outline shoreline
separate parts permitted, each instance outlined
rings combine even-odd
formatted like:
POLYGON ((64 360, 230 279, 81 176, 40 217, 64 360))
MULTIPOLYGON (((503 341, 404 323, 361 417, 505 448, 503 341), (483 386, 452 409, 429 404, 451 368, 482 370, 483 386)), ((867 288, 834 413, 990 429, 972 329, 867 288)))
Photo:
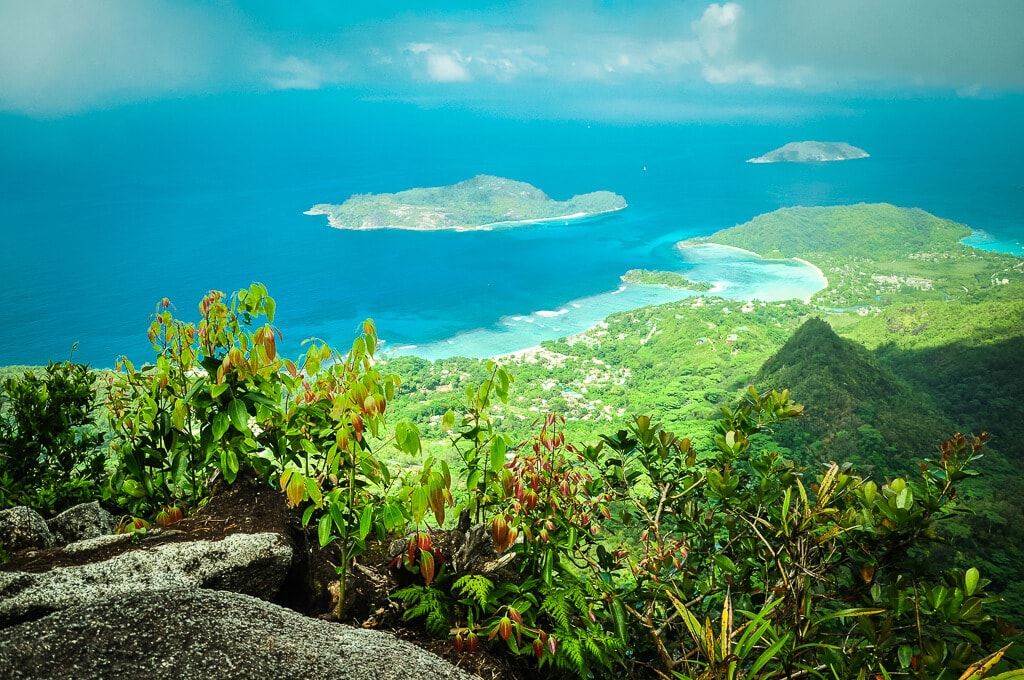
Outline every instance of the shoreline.
POLYGON ((559 216, 519 220, 493 222, 480 225, 476 225, 421 227, 398 225, 364 226, 351 226, 342 224, 327 210, 314 206, 308 210, 303 212, 304 215, 313 216, 327 215, 329 226, 335 229, 357 231, 369 231, 390 229, 395 230, 430 232, 437 231, 470 232, 475 231, 489 231, 500 229, 562 221, 571 222, 582 222, 624 210, 629 204, 620 207, 593 213, 582 212, 559 216))
POLYGON ((611 314, 698 297, 748 301, 755 300, 768 301, 798 299, 809 305, 811 297, 828 285, 827 279, 816 265, 799 258, 769 259, 744 248, 708 242, 690 243, 684 246, 677 242, 678 248, 695 248, 692 265, 709 265, 708 275, 701 278, 714 286, 708 291, 697 291, 639 284, 621 284, 617 288, 567 302, 557 307, 503 317, 493 325, 459 332, 449 338, 401 345, 395 356, 406 354, 420 357, 431 361, 450 356, 523 362, 538 361, 545 353, 543 340, 575 336, 598 327, 611 314), (764 263, 772 273, 766 276, 735 276, 729 271, 736 266, 741 273, 764 263))

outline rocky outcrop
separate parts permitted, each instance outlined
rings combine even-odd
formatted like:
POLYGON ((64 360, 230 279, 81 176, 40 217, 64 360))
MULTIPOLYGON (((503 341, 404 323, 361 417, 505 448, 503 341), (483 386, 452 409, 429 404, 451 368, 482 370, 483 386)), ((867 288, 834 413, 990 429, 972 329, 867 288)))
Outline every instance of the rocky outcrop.
POLYGON ((117 524, 113 516, 99 505, 98 500, 72 507, 53 518, 46 523, 57 544, 63 544, 72 543, 105 535, 113 534, 117 528, 117 524))
POLYGON ((431 653, 387 634, 309 618, 256 598, 229 592, 187 589, 123 592, 103 602, 78 606, 0 631, 0 677, 15 679, 70 677, 81 679, 127 677, 184 680, 222 678, 373 680, 408 680, 433 679, 470 680, 474 678, 431 653))
POLYGON ((20 506, 0 511, 0 546, 8 553, 30 549, 44 549, 53 546, 55 542, 54 538, 44 519, 32 509, 23 506, 20 506))
POLYGON ((286 537, 276 533, 232 534, 220 540, 167 543, 148 548, 145 544, 105 560, 70 566, 57 567, 41 573, 22 571, 0 572, 0 628, 71 607, 99 605, 121 595, 187 587, 228 590, 269 599, 274 598, 292 563, 292 549, 286 537))

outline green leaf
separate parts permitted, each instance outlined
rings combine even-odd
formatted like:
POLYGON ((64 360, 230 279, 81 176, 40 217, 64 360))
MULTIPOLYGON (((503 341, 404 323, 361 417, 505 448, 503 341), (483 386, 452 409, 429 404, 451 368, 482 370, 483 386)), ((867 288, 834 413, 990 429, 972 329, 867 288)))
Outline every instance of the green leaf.
POLYGON ((974 567, 970 567, 965 574, 965 589, 968 596, 973 595, 978 585, 980 577, 980 573, 978 569, 974 567))
POLYGON ((322 506, 323 500, 321 490, 315 478, 305 478, 305 486, 308 496, 314 503, 316 507, 322 506))
POLYGON ((329 544, 333 537, 331 532, 332 526, 332 518, 330 514, 325 514, 320 518, 318 525, 318 537, 321 548, 329 544))
POLYGON ((239 463, 236 452, 231 448, 222 449, 221 456, 221 471, 228 483, 233 483, 237 475, 239 468, 239 463))
POLYGON ((737 573, 737 569, 733 561, 727 556, 719 554, 714 556, 714 562, 721 570, 731 574, 737 573))
POLYGON ((330 516, 341 535, 346 537, 347 533, 347 523, 344 516, 343 507, 339 502, 335 501, 330 503, 330 516))
POLYGON ((829 613, 817 621, 821 622, 839 618, 868 616, 885 613, 888 610, 881 608, 851 608, 829 613))
POLYGON ((490 466, 491 472, 497 472, 504 467, 507 447, 504 437, 498 436, 491 441, 490 466))
POLYGON ((418 486, 413 491, 411 501, 411 512, 414 524, 420 524, 423 520, 428 504, 429 498, 427 489, 422 486, 418 486))
POLYGON ((611 605, 616 634, 620 641, 624 645, 628 645, 629 641, 628 629, 625 609, 620 599, 616 598, 612 600, 611 605))
POLYGON ((405 518, 399 507, 390 503, 384 506, 383 515, 383 522, 387 531, 393 531, 405 525, 405 518))
POLYGON ((359 539, 364 540, 369 533, 372 527, 373 509, 373 505, 368 505, 363 508, 360 518, 359 529, 359 539))
POLYGON ((1019 680, 1024 679, 1024 669, 1017 669, 1001 673, 997 676, 993 676, 987 680, 1019 680))
POLYGON ((212 426, 213 435, 214 441, 219 441, 227 431, 230 425, 230 421, 226 413, 219 412, 215 415, 212 426))
POLYGON ((228 413, 231 423, 238 431, 248 435, 250 433, 248 425, 248 413, 245 405, 243 401, 239 399, 233 399, 229 405, 228 409, 228 413))
POLYGON ((419 454, 421 450, 420 436, 417 428, 412 422, 402 421, 396 424, 395 433, 396 446, 403 452, 411 454, 419 454))
POLYGON ((122 485, 122 490, 129 495, 138 498, 144 497, 146 493, 144 486, 131 479, 125 479, 122 485))
POLYGON ((748 677, 755 677, 758 672, 768 663, 769 663, 788 640, 792 633, 787 633, 778 639, 760 655, 751 667, 748 673, 748 677))
POLYGON ((307 352, 303 368, 307 376, 311 378, 319 372, 320 368, 320 362, 319 353, 314 344, 307 352))

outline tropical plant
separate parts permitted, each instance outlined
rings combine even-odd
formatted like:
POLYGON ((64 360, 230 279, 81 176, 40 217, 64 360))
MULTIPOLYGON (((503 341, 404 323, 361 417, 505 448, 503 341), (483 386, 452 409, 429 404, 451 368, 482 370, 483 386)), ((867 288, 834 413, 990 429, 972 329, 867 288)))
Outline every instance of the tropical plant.
POLYGON ((658 672, 689 678, 790 677, 794 674, 835 673, 837 678, 899 673, 931 678, 957 677, 997 631, 983 607, 990 602, 977 569, 933 573, 922 553, 940 521, 958 511, 956 486, 972 474, 970 466, 980 455, 985 436, 970 439, 958 435, 942 445, 939 458, 922 463, 919 480, 894 479, 880 486, 833 462, 814 476, 769 451, 754 452, 749 439, 766 427, 801 413, 784 392, 759 393, 751 389, 743 404, 724 411, 717 427, 714 452, 703 453, 644 417, 587 451, 589 460, 605 466, 604 478, 613 491, 622 524, 637 531, 637 543, 627 543, 602 564, 604 580, 612 584, 613 612, 620 607, 634 623, 630 630, 633 647, 660 661, 658 672))
MULTIPOLYGON (((333 543, 339 552, 341 562, 337 567, 341 590, 335 614, 340 619, 345 613, 347 575, 350 564, 366 549, 366 540, 372 534, 379 540, 404 528, 412 518, 422 522, 422 512, 410 513, 411 498, 419 498, 417 487, 440 495, 441 505, 433 505, 442 522, 447 487, 440 488, 427 467, 423 483, 402 485, 379 455, 380 448, 392 442, 402 452, 417 454, 421 450, 417 428, 404 423, 398 424, 391 435, 386 428, 385 409, 398 383, 398 377, 381 373, 372 360, 378 339, 373 324, 368 320, 346 355, 335 352, 325 343, 312 343, 300 367, 286 361, 286 372, 299 387, 288 405, 273 449, 283 468, 278 481, 294 508, 307 501, 302 518, 304 527, 315 520, 321 549, 333 543)), ((426 551, 418 567, 425 572, 432 571, 432 553, 426 551)))
POLYGON ((55 513, 78 503, 92 500, 98 496, 104 470, 103 435, 96 426, 95 415, 96 390, 94 373, 85 365, 67 362, 51 363, 43 370, 30 369, 21 374, 5 378, 0 384, 0 509, 16 505, 28 505, 45 513, 55 513))
POLYGON ((185 499, 194 509, 206 498, 208 485, 216 474, 231 483, 243 466, 266 474, 272 457, 267 454, 274 423, 282 417, 288 385, 282 378, 283 361, 276 353, 277 330, 272 325, 276 304, 262 284, 256 283, 229 296, 213 290, 199 304, 201 319, 198 325, 175 318, 168 299, 159 302, 148 333, 157 357, 154 364, 137 368, 124 356, 118 362, 118 373, 109 377, 108 416, 113 435, 110 447, 116 464, 109 486, 133 514, 154 514, 162 507, 185 499), (254 322, 264 315, 269 322, 253 330, 254 322))

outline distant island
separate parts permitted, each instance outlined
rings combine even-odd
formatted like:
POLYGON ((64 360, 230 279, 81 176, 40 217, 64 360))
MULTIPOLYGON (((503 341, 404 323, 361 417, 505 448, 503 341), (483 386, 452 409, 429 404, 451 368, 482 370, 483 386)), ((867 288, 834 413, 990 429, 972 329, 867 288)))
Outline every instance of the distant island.
POLYGON ((623 282, 628 283, 647 285, 661 285, 669 288, 686 289, 704 292, 712 290, 714 286, 707 282, 695 282, 691 281, 679 273, 668 271, 657 271, 642 269, 631 269, 620 277, 623 282))
POLYGON ((473 178, 450 186, 412 189, 395 193, 356 194, 341 204, 316 204, 305 215, 327 215, 330 225, 335 228, 365 230, 369 229, 450 230, 460 231, 515 226, 552 221, 576 221, 624 209, 628 206, 623 197, 609 191, 599 191, 576 196, 566 201, 555 201, 531 184, 489 175, 479 175, 473 178))
POLYGON ((863 150, 843 142, 828 142, 804 141, 789 143, 762 156, 747 160, 748 163, 760 163, 793 162, 805 163, 839 161, 864 158, 870 155, 863 150))

